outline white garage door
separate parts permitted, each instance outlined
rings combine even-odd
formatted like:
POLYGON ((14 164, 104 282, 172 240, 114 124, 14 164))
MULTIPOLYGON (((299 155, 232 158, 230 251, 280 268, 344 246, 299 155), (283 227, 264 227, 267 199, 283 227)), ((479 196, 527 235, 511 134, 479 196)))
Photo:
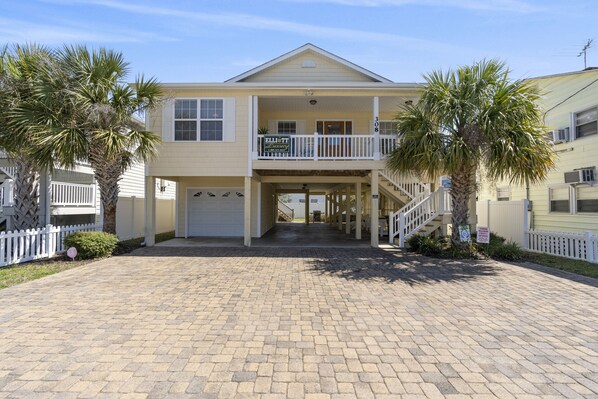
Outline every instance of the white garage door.
POLYGON ((244 230, 244 192, 242 188, 201 188, 197 189, 188 190, 188 236, 243 236, 244 230))

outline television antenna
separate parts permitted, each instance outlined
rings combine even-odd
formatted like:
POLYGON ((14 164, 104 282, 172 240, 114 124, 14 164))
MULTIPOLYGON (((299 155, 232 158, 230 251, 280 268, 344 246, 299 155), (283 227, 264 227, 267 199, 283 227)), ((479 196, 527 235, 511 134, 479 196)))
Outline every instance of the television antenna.
POLYGON ((587 67, 587 52, 590 48, 592 44, 593 40, 594 39, 588 39, 587 43, 584 46, 577 56, 577 57, 581 57, 583 54, 584 62, 584 69, 588 68, 587 67))

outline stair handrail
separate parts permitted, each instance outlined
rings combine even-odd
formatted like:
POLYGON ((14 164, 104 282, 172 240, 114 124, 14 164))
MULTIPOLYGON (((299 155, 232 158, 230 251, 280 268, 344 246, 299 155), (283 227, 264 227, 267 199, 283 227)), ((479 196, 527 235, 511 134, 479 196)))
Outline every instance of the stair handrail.
POLYGON ((0 172, 1 172, 7 175, 9 179, 13 179, 14 181, 16 174, 16 169, 18 169, 14 166, 0 166, 0 172))
POLYGON ((421 183, 416 177, 412 176, 408 177, 392 171, 386 169, 384 170, 380 170, 380 175, 390 182, 397 189, 405 194, 408 198, 412 199, 423 193, 430 193, 430 183, 421 183))
POLYGON ((436 191, 423 197, 423 199, 414 204, 410 203, 391 215, 389 219, 389 242, 393 243, 396 236, 399 236, 399 246, 404 248, 407 239, 421 229, 432 220, 438 216, 450 211, 450 196, 444 187, 439 187, 436 191), (403 208, 409 208, 404 211, 403 208))
POLYGON ((278 202, 278 210, 284 214, 289 218, 292 220, 293 218, 294 220, 294 209, 290 207, 279 199, 278 202), (286 212, 285 213, 285 209, 281 209, 281 207, 284 208, 286 208, 286 212))

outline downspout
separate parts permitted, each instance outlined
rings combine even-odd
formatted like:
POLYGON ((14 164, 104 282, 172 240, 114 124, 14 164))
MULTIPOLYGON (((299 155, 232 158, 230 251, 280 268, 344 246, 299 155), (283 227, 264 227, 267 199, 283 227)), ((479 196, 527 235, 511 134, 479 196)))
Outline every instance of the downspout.
POLYGON ((529 230, 533 230, 535 225, 534 218, 533 204, 531 200, 530 199, 530 190, 529 179, 526 178, 526 188, 525 186, 526 194, 526 199, 528 203, 529 221, 529 230))

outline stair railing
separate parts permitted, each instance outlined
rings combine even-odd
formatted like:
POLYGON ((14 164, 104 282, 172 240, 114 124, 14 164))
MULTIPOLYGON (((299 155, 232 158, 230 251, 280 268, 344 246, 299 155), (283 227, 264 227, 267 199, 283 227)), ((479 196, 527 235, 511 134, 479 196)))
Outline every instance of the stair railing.
POLYGON ((389 242, 393 243, 396 236, 398 236, 400 247, 404 247, 407 239, 421 229, 436 217, 450 211, 450 195, 442 186, 433 193, 419 198, 419 202, 414 204, 410 203, 398 211, 391 214, 389 218, 389 242))
POLYGON ((413 199, 421 194, 430 194, 430 184, 426 183, 421 183, 416 177, 412 176, 407 176, 399 174, 395 172, 390 171, 389 169, 384 169, 386 170, 380 171, 380 176, 381 176, 388 181, 398 190, 405 194, 408 198, 413 199))
POLYGON ((280 200, 278 202, 278 208, 279 212, 283 214, 285 219, 288 221, 292 221, 294 218, 294 209, 290 208, 290 207, 280 200))

